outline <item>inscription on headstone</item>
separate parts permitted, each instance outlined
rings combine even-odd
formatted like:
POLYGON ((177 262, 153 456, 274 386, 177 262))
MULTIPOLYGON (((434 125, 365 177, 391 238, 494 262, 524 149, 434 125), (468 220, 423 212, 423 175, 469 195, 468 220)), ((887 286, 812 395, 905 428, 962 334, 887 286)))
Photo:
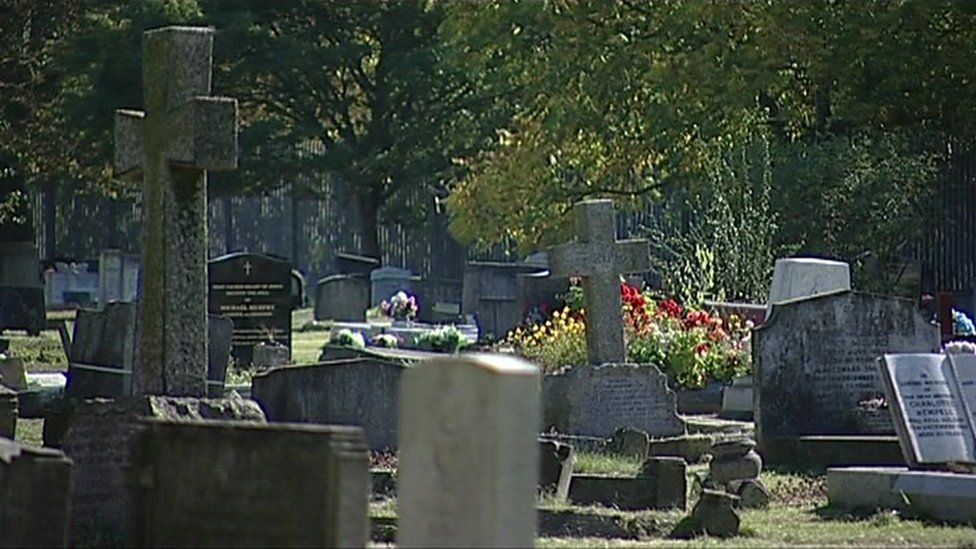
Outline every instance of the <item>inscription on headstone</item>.
POLYGON ((770 316, 765 323, 754 331, 753 348, 756 376, 754 381, 757 393, 756 427, 758 438, 809 435, 892 435, 894 431, 888 411, 870 403, 879 402, 884 393, 876 364, 877 358, 886 353, 932 352, 939 347, 938 329, 919 314, 913 301, 846 291, 772 305, 770 316))
POLYGON ((899 355, 885 355, 880 362, 881 370, 906 462, 913 466, 954 462, 976 463, 976 435, 961 388, 955 373, 956 369, 948 357, 940 354, 903 354, 899 355))
POLYGON ((225 256, 212 260, 209 264, 209 281, 208 308, 210 313, 230 318, 233 323, 232 354, 239 364, 248 365, 253 361, 253 345, 272 340, 291 349, 291 312, 294 302, 291 291, 291 267, 288 261, 265 255, 239 253, 225 256))
POLYGON ((677 416, 675 394, 666 386, 666 377, 654 365, 606 364, 599 366, 573 366, 543 378, 544 428, 554 427, 557 432, 566 434, 610 437, 619 426, 639 429, 654 437, 673 436, 684 432, 683 422, 677 416))

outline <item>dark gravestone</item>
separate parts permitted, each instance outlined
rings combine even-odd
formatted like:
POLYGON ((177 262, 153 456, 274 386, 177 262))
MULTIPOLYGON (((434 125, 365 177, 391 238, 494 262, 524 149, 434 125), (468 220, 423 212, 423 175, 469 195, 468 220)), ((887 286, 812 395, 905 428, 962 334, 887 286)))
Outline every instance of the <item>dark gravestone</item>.
POLYGON ((938 329, 922 318, 912 301, 846 291, 774 305, 765 323, 753 332, 753 347, 757 409, 756 416, 756 431, 759 444, 766 450, 769 440, 810 435, 894 435, 889 410, 865 405, 869 401, 881 399, 884 395, 876 359, 886 353, 932 352, 939 348, 938 329))
POLYGON ((48 448, 33 448, 0 437, 0 526, 0 547, 63 547, 67 545, 67 538, 73 475, 72 463, 61 451, 48 448))
POLYGON ((677 415, 675 395, 667 386, 666 376, 654 365, 612 364, 597 366, 574 366, 543 376, 543 394, 544 428, 553 428, 559 433, 610 438, 619 427, 638 429, 655 438, 674 436, 685 432, 684 424, 677 415))
POLYGON ((208 309, 210 313, 230 318, 233 322, 232 354, 239 365, 251 365, 254 345, 264 341, 273 340, 291 350, 291 313, 294 302, 292 291, 291 264, 285 260, 261 254, 235 253, 209 261, 209 277, 208 309))
MULTIPOLYGON (((69 356, 69 365, 65 395, 76 398, 91 398, 96 397, 111 398, 132 394, 130 385, 135 339, 136 303, 112 302, 100 311, 82 309, 77 312, 69 356)), ((212 397, 222 396, 230 347, 232 325, 231 320, 208 314, 208 395, 212 397)))
POLYGON ((484 262, 468 262, 465 267, 462 302, 462 313, 476 316, 481 333, 499 338, 503 337, 508 331, 522 323, 525 313, 525 301, 520 299, 519 276, 542 271, 539 267, 518 263, 484 262))
POLYGON ((276 368, 254 376, 252 384, 252 396, 262 406, 268 421, 349 425, 362 427, 367 445, 374 450, 397 447, 397 429, 398 383, 405 366, 388 361, 368 358, 358 358, 303 366, 276 368))
POLYGON ((18 393, 0 384, 0 438, 5 437, 11 439, 15 438, 17 419, 18 421, 18 393))
POLYGON ((44 287, 37 248, 29 242, 0 243, 0 333, 7 329, 25 330, 32 335, 37 335, 45 327, 46 317, 44 294, 44 287))
POLYGON ((540 464, 539 490, 551 494, 559 501, 565 501, 568 496, 575 458, 575 453, 572 445, 551 440, 539 439, 540 464))
POLYGON ((167 546, 364 547, 368 540, 368 457, 361 430, 353 427, 297 425, 252 425, 228 422, 179 423, 151 421, 140 435, 133 457, 139 483, 135 494, 135 546, 167 546))
POLYGON ((418 307, 418 321, 435 324, 442 323, 460 323, 462 292, 462 281, 444 278, 428 277, 421 280, 415 284, 418 307))
POLYGON ((371 306, 375 306, 380 305, 382 301, 388 300, 396 293, 400 291, 412 292, 412 284, 413 278, 412 274, 409 270, 390 266, 386 266, 373 270, 370 274, 371 291, 370 298, 371 306))
POLYGON ((366 311, 369 307, 370 284, 364 277, 339 274, 326 277, 319 280, 317 285, 314 314, 316 320, 328 319, 350 321, 364 321, 366 311))
POLYGON ((71 527, 70 544, 74 546, 119 545, 126 543, 131 537, 131 512, 129 468, 133 438, 139 429, 139 420, 145 418, 186 421, 217 419, 263 422, 264 418, 260 408, 252 401, 239 398, 203 399, 185 397, 143 396, 112 400, 94 399, 81 402, 60 417, 48 417, 45 423, 56 421, 62 424, 57 435, 45 425, 45 446, 61 447, 75 465, 75 487, 71 505, 71 527))

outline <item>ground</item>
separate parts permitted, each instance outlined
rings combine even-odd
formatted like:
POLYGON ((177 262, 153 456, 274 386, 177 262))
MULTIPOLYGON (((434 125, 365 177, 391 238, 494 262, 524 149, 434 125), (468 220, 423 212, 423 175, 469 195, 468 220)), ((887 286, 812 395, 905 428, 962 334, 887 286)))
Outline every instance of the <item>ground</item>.
MULTIPOLYGON (((766 470, 762 478, 772 494, 773 501, 768 509, 743 511, 740 536, 727 540, 703 538, 690 541, 669 540, 664 537, 671 526, 681 518, 681 513, 656 511, 625 513, 606 508, 565 506, 548 500, 540 500, 540 508, 607 516, 639 534, 640 539, 629 540, 594 538, 539 538, 536 545, 544 547, 779 547, 788 545, 869 547, 916 546, 951 546, 976 548, 976 528, 936 524, 906 518, 896 513, 884 511, 856 514, 830 508, 827 504, 823 472, 766 470)), ((45 331, 38 337, 29 337, 21 332, 7 333, 13 353, 26 359, 28 372, 62 371, 67 363, 56 331, 45 331)), ((311 324, 311 312, 305 308, 294 315, 293 356, 297 363, 316 362, 319 349, 328 340, 328 331, 311 324)), ((576 469, 581 472, 626 475, 633 475, 640 465, 636 460, 584 453, 579 456, 576 469)), ((17 427, 17 439, 32 444, 41 444, 42 420, 19 420, 17 427)), ((395 517, 395 499, 371 503, 370 514, 377 520, 395 517)))

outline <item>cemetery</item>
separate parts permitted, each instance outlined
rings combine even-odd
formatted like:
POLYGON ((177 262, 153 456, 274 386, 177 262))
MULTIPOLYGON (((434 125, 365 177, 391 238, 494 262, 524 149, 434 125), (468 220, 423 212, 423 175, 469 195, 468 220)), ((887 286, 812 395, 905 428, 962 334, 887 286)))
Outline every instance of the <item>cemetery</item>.
MULTIPOLYGON (((976 202, 969 98, 905 94, 883 78, 920 73, 948 49, 925 42, 975 36, 972 14, 955 5, 727 6, 731 20, 703 0, 664 4, 453 2, 228 3, 199 0, 97 4, 68 0, 65 8, 17 3, 0 20, 0 193, 0 547, 226 546, 423 547, 973 546, 976 530, 976 202), (826 19, 837 47, 877 71, 872 95, 847 86, 863 76, 803 48, 826 19), (917 52, 860 38, 911 23, 921 37, 917 52), (821 89, 821 64, 841 73, 821 89), (788 59, 789 71, 762 72, 788 59)), ((947 73, 924 88, 969 87, 972 64, 941 57, 947 73)))

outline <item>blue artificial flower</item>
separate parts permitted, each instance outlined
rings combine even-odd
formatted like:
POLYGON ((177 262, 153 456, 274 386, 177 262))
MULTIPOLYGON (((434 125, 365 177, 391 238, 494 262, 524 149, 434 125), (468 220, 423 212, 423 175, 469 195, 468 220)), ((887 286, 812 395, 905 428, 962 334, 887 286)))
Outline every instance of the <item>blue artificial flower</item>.
POLYGON ((953 331, 955 335, 976 335, 976 326, 970 318, 963 312, 952 309, 953 327, 953 331))

